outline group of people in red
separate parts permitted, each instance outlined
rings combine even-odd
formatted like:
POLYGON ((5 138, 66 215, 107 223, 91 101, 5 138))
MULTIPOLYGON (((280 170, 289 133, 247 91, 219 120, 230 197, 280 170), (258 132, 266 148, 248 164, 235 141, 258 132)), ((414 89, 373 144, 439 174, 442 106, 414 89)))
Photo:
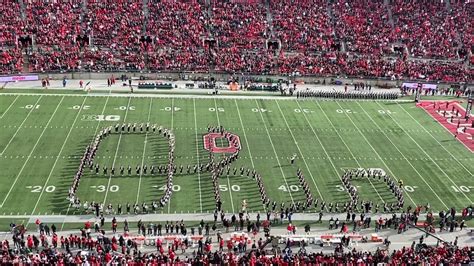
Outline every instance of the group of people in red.
MULTIPOLYGON (((201 231, 205 222, 201 221, 198 236, 191 228, 191 236, 183 229, 178 234, 178 222, 176 222, 176 232, 170 231, 162 232, 160 227, 157 235, 149 225, 147 231, 144 222, 138 221, 138 235, 132 233, 126 220, 120 223, 124 232, 118 233, 119 224, 114 217, 111 221, 112 232, 106 233, 105 217, 101 216, 95 223, 86 222, 78 234, 64 234, 53 224, 49 225, 36 220, 37 232, 30 232, 22 225, 11 224, 11 237, 1 241, 0 264, 55 264, 60 265, 89 263, 90 264, 116 264, 127 265, 168 264, 172 263, 177 265, 196 264, 256 265, 260 264, 289 265, 326 265, 343 264, 372 265, 380 263, 391 265, 417 264, 438 265, 470 264, 474 259, 474 250, 469 247, 459 247, 457 237, 453 242, 435 245, 426 245, 422 236, 418 242, 413 242, 410 247, 404 247, 398 250, 389 251, 390 241, 386 241, 375 251, 363 251, 356 248, 349 249, 345 240, 335 248, 332 253, 317 251, 309 252, 304 248, 288 241, 281 252, 275 252, 262 235, 259 240, 258 229, 254 233, 255 240, 242 232, 224 240, 221 231, 213 229, 211 235, 206 223, 206 232, 201 231), (140 247, 147 235, 152 241, 145 244, 149 247, 143 251, 140 247)), ((469 206, 456 215, 456 211, 453 207, 447 212, 440 212, 441 222, 460 218, 464 219, 473 218, 473 208, 469 206)), ((409 208, 401 217, 401 221, 417 224, 417 216, 424 207, 420 206, 413 210, 409 208)), ((291 235, 296 231, 296 225, 289 223, 286 228, 291 235)), ((396 223, 389 226, 381 227, 385 230, 396 230, 396 223)), ((426 223, 432 223, 434 217, 429 213, 426 223)), ((352 222, 359 222, 354 213, 352 222)), ((346 220, 349 224, 351 220, 349 214, 346 220)), ((263 221, 267 227, 271 221, 263 221)), ((343 228, 341 232, 348 232, 348 228, 343 228)), ((305 231, 309 232, 309 227, 305 226, 305 231)), ((361 216, 360 221, 365 219, 361 216)))
POLYGON ((23 6, 14 0, 5 0, 0 3, 0 10, 12 15, 0 17, 0 73, 16 73, 24 71, 27 65, 30 71, 111 71, 115 70, 192 71, 203 72, 208 70, 209 57, 213 61, 216 71, 228 72, 271 73, 294 73, 330 76, 341 75, 375 78, 442 80, 450 82, 473 80, 473 37, 469 30, 472 20, 470 5, 461 0, 433 2, 394 0, 387 5, 381 0, 375 2, 365 0, 349 1, 339 0, 330 2, 323 0, 270 0, 266 9, 265 1, 247 0, 213 1, 209 4, 204 1, 113 0, 101 1, 85 1, 79 0, 42 2, 41 6, 26 0, 23 6), (275 41, 282 47, 279 54, 267 46, 267 40, 275 41), (205 40, 209 35, 216 40, 216 48, 210 49, 205 40), (35 48, 18 40, 31 35, 35 48), (86 41, 80 41, 80 36, 87 36, 86 41), (429 59, 447 59, 447 61, 437 61, 429 59))
MULTIPOLYGON (((39 239, 34 235, 26 235, 26 243, 16 240, 12 243, 6 239, 2 241, 0 257, 0 263, 4 265, 13 264, 13 265, 28 264, 34 265, 43 264, 65 265, 72 264, 80 265, 86 263, 91 265, 104 264, 137 265, 160 265, 164 264, 183 265, 195 264, 204 265, 214 264, 237 265, 332 265, 342 263, 346 265, 372 265, 380 263, 388 263, 388 265, 419 264, 436 265, 440 264, 449 265, 468 264, 472 261, 471 257, 473 252, 469 247, 459 248, 453 245, 430 246, 419 244, 390 252, 380 248, 374 252, 360 251, 354 248, 347 252, 342 246, 338 246, 333 253, 321 252, 294 252, 286 247, 281 254, 272 255, 270 251, 257 248, 255 244, 247 252, 235 249, 231 242, 225 247, 225 241, 221 238, 218 250, 213 250, 211 245, 207 242, 200 245, 197 252, 187 256, 180 254, 179 249, 186 246, 177 241, 167 246, 159 239, 156 244, 158 251, 142 253, 138 250, 136 241, 126 239, 121 235, 108 238, 100 233, 97 237, 92 237, 87 233, 89 229, 84 228, 82 235, 58 236, 55 232, 48 236, 43 232, 39 234, 39 239)), ((25 231, 16 237, 25 239, 25 231)))
MULTIPOLYGON (((284 265, 326 265, 330 264, 369 265, 384 263, 391 265, 417 264, 438 265, 470 264, 474 259, 474 252, 473 248, 459 246, 457 237, 453 242, 434 245, 428 245, 424 242, 425 234, 420 238, 419 242, 414 241, 411 245, 398 250, 386 249, 391 245, 388 239, 375 251, 364 251, 349 247, 346 240, 337 245, 332 253, 317 251, 310 252, 300 245, 288 241, 280 245, 281 251, 276 252, 266 239, 271 235, 270 231, 264 230, 266 236, 259 236, 259 230, 246 229, 255 235, 250 236, 240 231, 224 239, 223 234, 213 226, 212 234, 202 220, 197 235, 192 227, 190 235, 186 229, 181 220, 181 234, 176 221, 176 233, 166 225, 166 233, 159 226, 158 233, 148 223, 148 231, 141 219, 137 224, 138 234, 131 233, 128 221, 119 222, 114 218, 110 221, 111 231, 108 232, 103 215, 96 222, 85 222, 79 233, 65 234, 53 224, 49 225, 37 219, 35 232, 26 231, 26 226, 11 224, 11 236, 1 242, 0 264, 54 264, 61 265, 90 263, 88 264, 155 265, 169 264, 178 265, 198 264, 253 265, 263 264, 284 265), (123 226, 123 232, 118 231, 118 226, 123 226), (149 242, 143 242, 148 237, 149 242), (141 248, 144 243, 146 249, 141 248)), ((410 208, 398 218, 381 226, 375 225, 376 230, 396 230, 399 224, 418 224, 417 217, 424 207, 420 206, 413 210, 410 208)), ((474 210, 470 205, 457 214, 454 207, 447 211, 440 212, 437 219, 442 223, 464 219, 472 219, 474 210)), ((297 229, 288 219, 287 229, 289 234, 294 234, 297 229)), ((425 224, 435 224, 434 216, 429 211, 425 224)), ((351 222, 356 223, 360 220, 353 213, 351 222)), ((269 228, 271 221, 265 220, 262 225, 269 228)), ((341 232, 347 233, 350 228, 341 228, 341 232)), ((345 222, 351 223, 349 212, 345 222)), ((308 225, 303 229, 308 234, 310 230, 308 225)), ((360 221, 368 221, 361 214, 360 221)), ((246 223, 254 223, 249 219, 246 223)), ((366 228, 371 227, 369 221, 366 228)))

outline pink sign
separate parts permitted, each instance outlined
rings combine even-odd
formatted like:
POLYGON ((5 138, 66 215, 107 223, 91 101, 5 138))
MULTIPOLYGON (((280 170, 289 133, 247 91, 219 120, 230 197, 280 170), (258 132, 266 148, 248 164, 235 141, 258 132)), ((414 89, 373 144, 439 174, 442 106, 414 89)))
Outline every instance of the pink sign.
POLYGON ((28 75, 24 76, 4 76, 0 77, 0 82, 7 82, 24 81, 35 81, 39 80, 39 76, 37 75, 28 75))

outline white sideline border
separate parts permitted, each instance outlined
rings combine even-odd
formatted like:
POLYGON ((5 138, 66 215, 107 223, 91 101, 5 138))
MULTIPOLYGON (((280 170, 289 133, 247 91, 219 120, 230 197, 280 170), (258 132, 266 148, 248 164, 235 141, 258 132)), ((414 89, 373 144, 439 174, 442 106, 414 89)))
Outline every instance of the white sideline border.
MULTIPOLYGON (((169 98, 182 99, 215 99, 213 98, 244 100, 252 99, 267 100, 287 100, 310 101, 336 101, 331 98, 320 98, 298 99, 294 96, 281 96, 277 94, 273 95, 226 95, 218 95, 180 94, 167 94, 135 93, 137 94, 129 93, 97 93, 81 94, 73 93, 69 94, 65 93, 40 93, 8 92, 2 92, 0 95, 14 96, 18 95, 23 96, 35 96, 39 95, 48 96, 58 96, 81 97, 115 97, 120 98, 124 97, 126 98, 130 97, 135 98, 146 98, 150 97, 171 99, 169 98)), ((385 100, 383 99, 344 99, 343 101, 368 101, 372 102, 376 101, 381 102, 414 102, 414 100, 408 99, 385 100)), ((341 99, 337 99, 339 102, 341 99)))

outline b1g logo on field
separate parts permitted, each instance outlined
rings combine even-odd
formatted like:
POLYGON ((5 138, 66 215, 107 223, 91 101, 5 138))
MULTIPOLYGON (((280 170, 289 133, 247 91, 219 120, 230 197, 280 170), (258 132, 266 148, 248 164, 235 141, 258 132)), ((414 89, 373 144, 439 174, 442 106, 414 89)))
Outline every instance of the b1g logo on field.
POLYGON ((120 121, 121 118, 120 115, 83 115, 81 120, 84 121, 110 121, 108 122, 120 121))

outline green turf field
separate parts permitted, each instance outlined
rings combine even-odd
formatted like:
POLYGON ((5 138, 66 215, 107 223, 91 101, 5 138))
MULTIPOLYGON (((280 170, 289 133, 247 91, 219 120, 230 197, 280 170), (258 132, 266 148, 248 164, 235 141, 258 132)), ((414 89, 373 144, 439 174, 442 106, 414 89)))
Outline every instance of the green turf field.
MULTIPOLYGON (((464 207, 474 201, 474 156, 422 110, 409 103, 381 102, 272 100, 245 99, 137 98, 124 95, 120 97, 64 96, 0 94, 0 215, 19 214, 72 214, 81 212, 68 207, 67 193, 85 147, 103 127, 123 122, 132 123, 151 122, 172 129, 176 137, 176 165, 206 163, 210 155, 203 148, 203 137, 209 124, 220 125, 240 136, 242 147, 239 158, 233 165, 256 169, 262 175, 269 198, 282 202, 303 201, 305 197, 296 177, 297 168, 301 168, 315 198, 329 202, 348 201, 348 194, 342 187, 340 176, 345 168, 380 168, 397 180, 403 178, 406 205, 424 205, 428 203, 436 210, 452 207, 464 207), (294 165, 290 164, 289 159, 295 152, 298 156, 294 165)), ((76 194, 83 200, 116 204, 151 202, 163 195, 164 175, 123 176, 97 175, 87 169, 76 194)), ((101 165, 163 165, 167 159, 166 141, 159 136, 151 134, 111 135, 102 144, 96 159, 101 165)), ((174 192, 169 204, 159 212, 170 213, 213 211, 215 205, 210 174, 188 175, 177 173, 174 178, 174 192)), ((249 202, 249 209, 255 211, 264 209, 255 181, 239 174, 221 177, 219 183, 224 209, 229 212, 238 211, 244 198, 249 202)), ((394 198, 384 184, 368 179, 356 181, 362 199, 390 203, 394 198)))

